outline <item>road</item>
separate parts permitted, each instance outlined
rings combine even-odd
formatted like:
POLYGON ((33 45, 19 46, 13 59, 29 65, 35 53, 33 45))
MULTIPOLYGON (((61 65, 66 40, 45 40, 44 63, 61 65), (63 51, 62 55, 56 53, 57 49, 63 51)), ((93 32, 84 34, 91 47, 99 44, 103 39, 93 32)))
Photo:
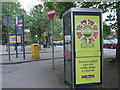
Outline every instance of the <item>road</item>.
POLYGON ((55 61, 55 65, 56 69, 54 70, 52 70, 52 60, 45 61, 33 62, 21 64, 11 65, 6 65, 2 66, 2 72, 3 74, 2 79, 3 83, 2 81, 3 88, 14 88, 12 87, 17 88, 65 88, 69 87, 65 84, 64 85, 63 68, 63 59, 59 60, 56 59, 55 61))

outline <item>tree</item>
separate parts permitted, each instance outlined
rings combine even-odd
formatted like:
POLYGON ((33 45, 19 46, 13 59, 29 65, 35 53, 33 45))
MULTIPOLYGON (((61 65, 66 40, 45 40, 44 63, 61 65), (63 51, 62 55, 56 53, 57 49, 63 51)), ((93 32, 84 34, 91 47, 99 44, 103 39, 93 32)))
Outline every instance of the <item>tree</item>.
POLYGON ((54 23, 55 21, 54 25, 55 23, 54 28, 54 40, 57 41, 63 40, 63 35, 62 24, 62 20, 58 18, 55 18, 54 23))
MULTIPOLYGON (((16 16, 27 15, 25 11, 25 10, 20 8, 20 3, 18 2, 3 2, 2 5, 2 18, 3 20, 4 16, 10 16, 12 19, 12 25, 10 27, 10 33, 13 34, 14 34, 15 26, 15 18, 16 16)), ((7 31, 7 27, 3 25, 2 26, 2 40, 3 44, 7 42, 7 36, 6 38, 7 31)))
POLYGON ((54 28, 54 40, 63 40, 63 36, 62 23, 62 17, 63 13, 72 7, 75 7, 77 5, 73 2, 45 2, 44 5, 44 9, 47 13, 47 11, 53 9, 51 8, 56 8, 56 16, 54 17, 56 17, 54 21, 55 22, 54 25, 55 23, 54 28))
MULTIPOLYGON (((42 35, 44 32, 51 31, 51 26, 50 28, 51 24, 50 21, 47 16, 47 12, 45 12, 41 9, 43 9, 43 7, 40 3, 39 5, 34 6, 32 10, 30 12, 30 16, 29 25, 30 31, 33 37, 37 35, 38 39, 39 37, 38 41, 41 43, 41 39, 40 38, 42 38, 42 35)), ((34 38, 33 41, 34 43, 34 38)))
POLYGON ((44 5, 45 9, 44 7, 45 10, 49 10, 53 8, 53 7, 56 8, 56 15, 60 18, 58 19, 62 19, 62 17, 63 13, 72 7, 76 7, 76 4, 73 2, 45 2, 44 5), (61 9, 61 7, 62 7, 62 8, 61 9))
POLYGON ((103 27, 104 25, 103 32, 103 38, 105 39, 110 35, 110 31, 111 31, 109 26, 104 22, 103 23, 103 27))

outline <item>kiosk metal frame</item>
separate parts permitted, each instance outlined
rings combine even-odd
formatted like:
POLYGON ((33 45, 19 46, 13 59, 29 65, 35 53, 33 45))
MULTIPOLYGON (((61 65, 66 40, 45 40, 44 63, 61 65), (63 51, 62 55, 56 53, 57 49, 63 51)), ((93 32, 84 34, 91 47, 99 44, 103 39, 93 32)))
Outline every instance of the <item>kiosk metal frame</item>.
MULTIPOLYGON (((103 51, 103 40, 102 42, 103 38, 102 31, 103 30, 102 23, 102 10, 100 9, 84 8, 72 8, 70 9, 63 14, 63 24, 64 40, 64 78, 65 82, 71 86, 71 87, 75 87, 83 85, 87 85, 102 84, 102 67, 103 51), (76 42, 75 37, 76 39, 75 32, 75 16, 77 15, 94 16, 98 16, 99 18, 99 26, 98 24, 99 32, 99 39, 100 39, 99 41, 100 47, 98 47, 99 49, 95 52, 99 52, 98 54, 100 55, 96 56, 94 56, 101 60, 97 63, 95 64, 99 65, 98 69, 100 70, 99 73, 99 80, 97 81, 98 80, 89 83, 85 83, 81 84, 75 82, 77 82, 76 77, 76 58, 77 58, 76 54, 77 56, 76 52, 77 54, 76 47, 76 42)), ((94 77, 93 76, 88 76, 90 75, 86 76, 82 76, 85 77, 94 77)), ((91 57, 95 57, 93 56, 91 56, 87 55, 90 56, 87 58, 91 57)), ((81 58, 83 58, 82 56, 81 58)))

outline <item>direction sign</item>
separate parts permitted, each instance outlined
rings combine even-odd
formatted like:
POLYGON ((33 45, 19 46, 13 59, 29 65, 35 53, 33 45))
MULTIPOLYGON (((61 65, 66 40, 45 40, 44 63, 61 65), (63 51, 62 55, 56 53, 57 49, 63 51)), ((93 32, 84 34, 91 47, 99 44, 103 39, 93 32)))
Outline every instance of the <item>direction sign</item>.
POLYGON ((23 25, 24 21, 24 17, 22 16, 17 16, 16 19, 15 28, 16 26, 16 33, 18 34, 22 34, 23 32, 24 26, 23 25))
POLYGON ((12 22, 12 18, 8 16, 5 16, 3 19, 3 24, 6 26, 10 26, 12 22))
POLYGON ((48 10, 48 17, 49 19, 53 19, 56 13, 55 9, 56 10, 55 8, 52 8, 52 10, 48 10))

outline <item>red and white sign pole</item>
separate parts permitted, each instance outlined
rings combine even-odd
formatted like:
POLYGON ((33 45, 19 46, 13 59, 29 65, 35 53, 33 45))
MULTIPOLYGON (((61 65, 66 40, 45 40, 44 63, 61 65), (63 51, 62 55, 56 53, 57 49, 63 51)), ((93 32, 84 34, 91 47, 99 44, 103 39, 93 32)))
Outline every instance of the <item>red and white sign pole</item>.
POLYGON ((53 19, 56 13, 56 9, 54 7, 52 10, 48 10, 48 18, 51 19, 52 23, 52 54, 53 66, 53 71, 55 69, 54 60, 54 43, 53 45, 54 37, 54 23, 53 19))

